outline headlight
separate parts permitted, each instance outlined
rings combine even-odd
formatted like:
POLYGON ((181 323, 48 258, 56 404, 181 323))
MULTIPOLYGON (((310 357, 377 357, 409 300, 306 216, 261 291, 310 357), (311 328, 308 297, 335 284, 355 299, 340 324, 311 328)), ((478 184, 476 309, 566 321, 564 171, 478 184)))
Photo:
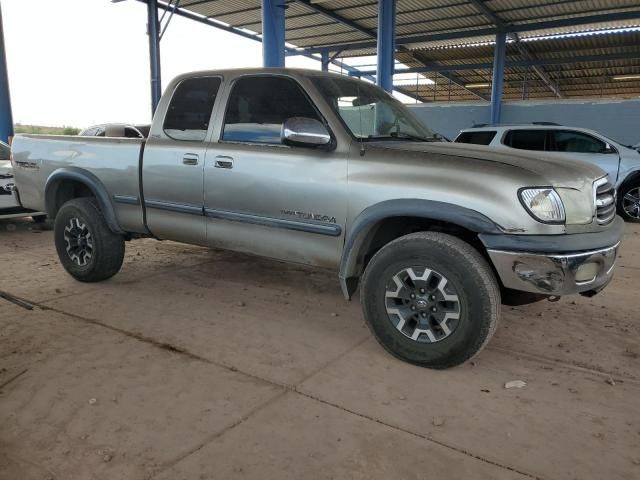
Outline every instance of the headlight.
POLYGON ((534 218, 542 222, 549 223, 564 223, 566 218, 563 203, 556 191, 552 188, 526 188, 519 191, 520 200, 523 205, 534 218))

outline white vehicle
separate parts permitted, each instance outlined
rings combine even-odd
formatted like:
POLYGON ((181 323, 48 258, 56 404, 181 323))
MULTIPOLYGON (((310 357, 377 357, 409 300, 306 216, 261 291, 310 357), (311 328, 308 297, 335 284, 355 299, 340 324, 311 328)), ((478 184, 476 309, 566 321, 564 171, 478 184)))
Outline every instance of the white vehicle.
POLYGON ((493 126, 479 125, 469 129, 463 129, 454 141, 460 143, 486 145, 503 149, 513 149, 535 151, 546 154, 584 161, 597 165, 605 171, 616 188, 618 213, 627 221, 640 223, 640 152, 617 142, 592 130, 574 127, 567 127, 545 121, 526 125, 503 125, 493 126))
POLYGON ((148 136, 150 125, 134 125, 115 123, 109 124, 102 124, 89 127, 81 131, 78 135, 81 136, 117 137, 126 138, 139 138, 143 139, 148 136))
POLYGON ((0 140, 0 220, 10 218, 31 216, 35 222, 40 223, 46 219, 46 215, 42 212, 35 212, 26 209, 21 206, 15 187, 13 171, 10 159, 10 146, 0 140))

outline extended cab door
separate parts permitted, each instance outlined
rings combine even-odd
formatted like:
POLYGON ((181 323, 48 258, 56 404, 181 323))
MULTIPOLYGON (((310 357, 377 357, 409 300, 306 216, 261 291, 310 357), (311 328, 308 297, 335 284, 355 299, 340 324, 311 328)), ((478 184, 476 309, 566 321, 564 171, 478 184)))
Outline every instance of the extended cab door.
POLYGON ((238 78, 226 89, 226 111, 219 128, 220 142, 211 145, 204 172, 205 208, 208 241, 211 246, 243 251, 273 258, 314 265, 337 266, 342 243, 347 210, 346 191, 348 148, 318 148, 286 146, 281 139, 282 122, 293 117, 307 117, 324 122, 323 117, 297 80, 290 77, 277 75, 246 75, 238 78))
POLYGON ((168 92, 169 100, 163 99, 168 105, 161 103, 158 112, 166 108, 165 118, 155 122, 143 155, 143 194, 145 202, 147 226, 152 233, 160 238, 195 244, 206 245, 206 230, 203 207, 203 172, 208 142, 211 132, 210 124, 222 78, 211 76, 204 76, 185 79, 179 82, 172 93, 168 92))

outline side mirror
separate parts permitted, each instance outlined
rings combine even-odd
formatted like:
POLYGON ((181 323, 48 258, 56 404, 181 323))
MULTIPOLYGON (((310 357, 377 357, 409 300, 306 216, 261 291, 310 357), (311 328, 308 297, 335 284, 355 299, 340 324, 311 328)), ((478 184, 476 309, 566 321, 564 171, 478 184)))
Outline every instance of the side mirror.
POLYGON ((283 143, 289 145, 314 147, 330 145, 331 137, 325 126, 319 121, 315 119, 303 117, 293 117, 288 119, 283 123, 282 128, 281 135, 283 143))

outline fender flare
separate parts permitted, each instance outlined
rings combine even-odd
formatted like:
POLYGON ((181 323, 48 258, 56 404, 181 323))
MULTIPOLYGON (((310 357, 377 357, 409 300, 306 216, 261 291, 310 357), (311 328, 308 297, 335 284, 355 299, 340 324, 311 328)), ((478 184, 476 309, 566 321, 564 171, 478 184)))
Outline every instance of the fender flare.
POLYGON ((640 170, 633 170, 629 172, 628 172, 627 176, 624 179, 619 185, 617 189, 617 191, 621 190, 624 187, 631 183, 640 182, 640 170))
POLYGON ((495 223, 487 217, 476 211, 450 203, 421 199, 396 199, 381 202, 368 207, 359 214, 352 223, 347 234, 340 263, 339 274, 340 285, 346 298, 350 299, 357 287, 359 277, 362 273, 362 251, 370 234, 382 220, 397 217, 415 217, 438 221, 442 221, 462 227, 475 233, 503 233, 502 229, 495 223))
POLYGON ((47 179, 45 186, 45 207, 47 214, 50 218, 54 218, 57 214, 56 199, 60 185, 67 180, 71 180, 81 183, 91 190, 97 201, 101 211, 110 230, 115 233, 122 234, 126 233, 119 226, 115 213, 115 209, 106 188, 96 175, 86 170, 76 167, 66 167, 57 169, 51 173, 47 179))

